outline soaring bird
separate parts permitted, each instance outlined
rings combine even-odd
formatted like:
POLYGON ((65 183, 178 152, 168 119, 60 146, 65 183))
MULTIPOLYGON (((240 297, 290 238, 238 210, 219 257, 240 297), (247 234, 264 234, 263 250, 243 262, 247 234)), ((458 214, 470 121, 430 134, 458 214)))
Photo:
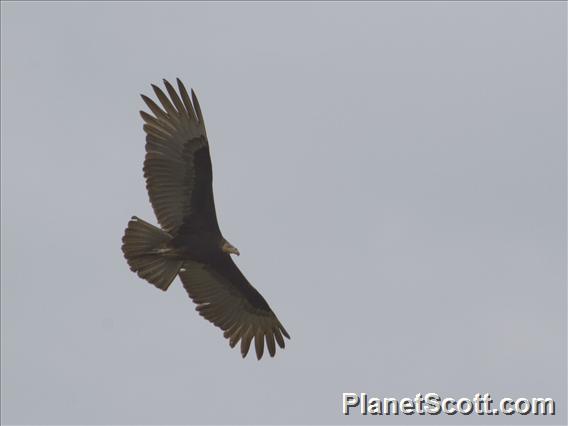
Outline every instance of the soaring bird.
POLYGON ((122 239, 122 249, 131 271, 165 292, 177 275, 201 315, 223 331, 232 348, 239 342, 243 358, 247 355, 253 338, 258 360, 263 356, 265 342, 270 356, 275 356, 276 342, 281 348, 285 347, 284 337, 291 338, 264 298, 248 281, 232 260, 231 254, 240 255, 239 250, 222 236, 217 220, 212 187, 212 169, 209 146, 202 113, 195 92, 191 89, 191 99, 184 85, 177 79, 179 94, 167 80, 163 81, 169 97, 157 86, 151 85, 162 107, 145 95, 141 95, 152 114, 140 111, 146 136, 146 154, 143 169, 150 201, 161 229, 135 216, 129 222, 122 239))

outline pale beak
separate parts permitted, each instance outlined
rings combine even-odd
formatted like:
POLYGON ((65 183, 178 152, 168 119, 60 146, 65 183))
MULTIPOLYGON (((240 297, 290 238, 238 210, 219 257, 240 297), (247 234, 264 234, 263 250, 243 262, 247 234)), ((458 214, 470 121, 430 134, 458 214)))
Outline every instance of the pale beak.
POLYGON ((222 247, 222 251, 226 253, 233 254, 237 254, 235 255, 240 256, 240 253, 238 249, 228 242, 226 240, 222 247))

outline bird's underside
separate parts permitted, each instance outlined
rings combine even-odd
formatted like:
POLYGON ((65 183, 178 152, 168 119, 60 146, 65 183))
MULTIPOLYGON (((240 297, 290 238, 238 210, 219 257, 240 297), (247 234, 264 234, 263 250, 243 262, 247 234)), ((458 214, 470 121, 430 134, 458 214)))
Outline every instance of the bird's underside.
POLYGON ((224 335, 232 348, 240 342, 241 354, 245 357, 253 340, 258 360, 262 357, 265 344, 270 355, 274 357, 276 346, 285 347, 284 337, 290 337, 264 298, 247 280, 232 260, 230 254, 239 254, 238 250, 222 237, 217 220, 212 189, 212 172, 209 148, 201 109, 193 90, 190 96, 178 78, 179 95, 170 83, 164 80, 169 97, 158 87, 152 86, 161 106, 142 94, 142 96, 152 115, 141 110, 146 136, 146 153, 144 171, 149 198, 161 229, 135 217, 130 220, 124 234, 122 250, 132 271, 164 292, 178 275, 190 297, 197 305, 197 311, 205 318, 224 331, 224 335))

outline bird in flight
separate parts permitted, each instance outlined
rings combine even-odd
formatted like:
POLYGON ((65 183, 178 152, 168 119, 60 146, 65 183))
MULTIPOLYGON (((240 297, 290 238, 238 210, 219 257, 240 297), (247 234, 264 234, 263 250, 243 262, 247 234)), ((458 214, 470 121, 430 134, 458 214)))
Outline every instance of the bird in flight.
POLYGON ((253 339, 258 360, 263 356, 265 342, 270 356, 275 356, 276 342, 281 348, 285 347, 284 337, 291 338, 264 298, 248 281, 232 260, 231 254, 239 255, 239 250, 222 236, 217 220, 212 187, 212 170, 209 146, 202 113, 195 92, 191 90, 191 98, 181 81, 177 79, 179 94, 167 80, 163 80, 169 97, 158 86, 152 86, 161 107, 146 95, 141 96, 152 114, 140 110, 144 124, 143 128, 146 134, 146 154, 143 169, 150 201, 161 229, 135 216, 129 222, 122 240, 122 249, 131 271, 165 292, 177 275, 202 316, 223 330, 232 348, 239 342, 243 358, 247 355, 253 339))

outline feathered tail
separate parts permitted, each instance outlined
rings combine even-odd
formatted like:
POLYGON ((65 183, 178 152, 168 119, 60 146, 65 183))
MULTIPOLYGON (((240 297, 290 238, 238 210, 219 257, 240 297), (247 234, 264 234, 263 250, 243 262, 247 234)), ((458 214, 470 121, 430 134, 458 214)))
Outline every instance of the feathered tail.
POLYGON ((142 278, 164 291, 167 289, 178 273, 183 261, 172 258, 167 256, 167 244, 172 238, 170 234, 134 216, 129 222, 122 240, 122 250, 131 270, 135 272, 142 278))

